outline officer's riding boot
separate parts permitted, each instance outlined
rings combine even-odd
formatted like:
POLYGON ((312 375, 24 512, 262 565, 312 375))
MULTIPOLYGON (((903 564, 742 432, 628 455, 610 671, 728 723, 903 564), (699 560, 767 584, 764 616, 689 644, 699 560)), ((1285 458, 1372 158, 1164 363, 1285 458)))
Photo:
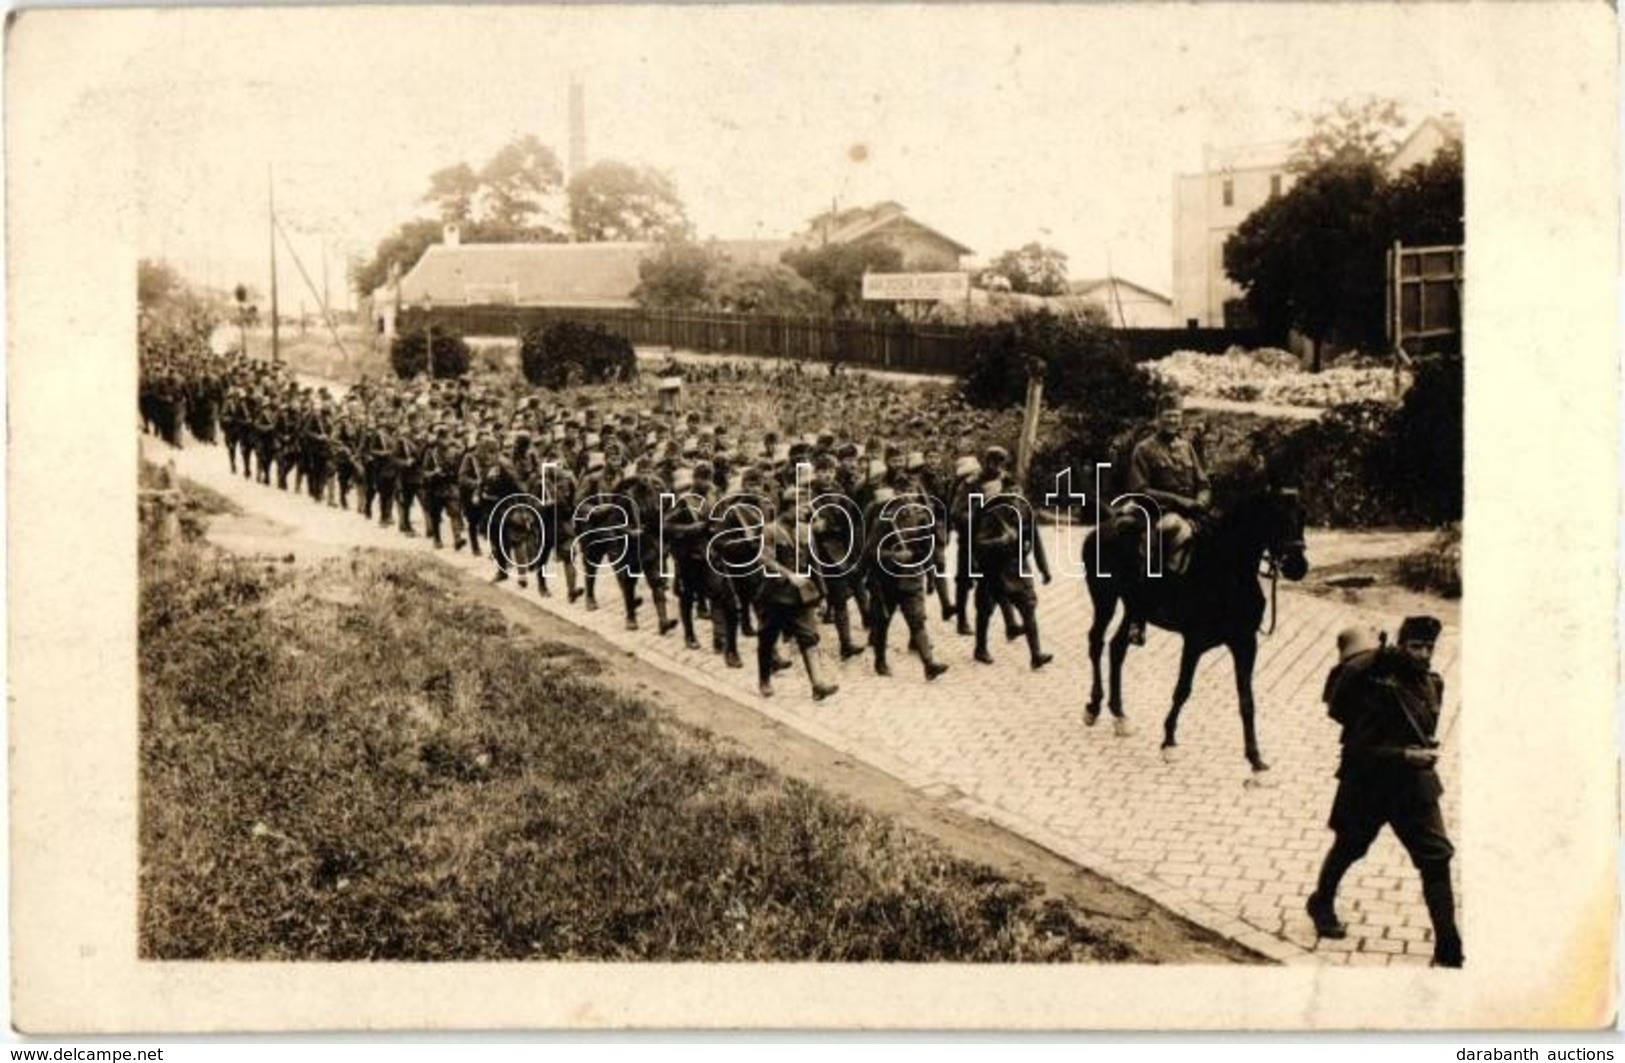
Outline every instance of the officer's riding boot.
POLYGON ((992 617, 990 608, 979 604, 975 621, 975 643, 974 660, 984 664, 990 664, 994 663, 987 644, 989 630, 992 617))
POLYGON ((1424 861, 1420 868, 1424 897, 1434 929, 1434 954, 1432 962, 1434 966, 1457 968, 1463 965, 1462 943, 1456 921, 1455 905, 1448 861, 1424 861))
POLYGON ((817 645, 802 646, 801 651, 803 659, 812 688, 812 696, 815 701, 821 701, 837 693, 839 689, 838 684, 824 682, 821 654, 817 645))
POLYGON ((1031 654, 1030 661, 1033 670, 1039 670, 1053 661, 1053 655, 1042 652, 1036 612, 1031 606, 1023 605, 1021 609, 1027 640, 1031 654))

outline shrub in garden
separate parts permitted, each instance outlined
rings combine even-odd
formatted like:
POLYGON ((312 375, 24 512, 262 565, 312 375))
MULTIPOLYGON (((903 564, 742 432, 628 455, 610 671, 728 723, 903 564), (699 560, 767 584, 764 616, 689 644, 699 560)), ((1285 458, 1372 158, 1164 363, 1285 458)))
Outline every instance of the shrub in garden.
POLYGON ((1040 311, 973 330, 972 355, 961 381, 960 398, 969 406, 986 409, 1019 406, 1024 400, 1029 372, 1043 373, 1045 408, 1056 411, 1062 430, 1034 456, 1029 485, 1040 499, 1054 488, 1056 472, 1067 467, 1074 469, 1073 490, 1093 491, 1093 466, 1098 462, 1123 463, 1113 458, 1124 443, 1124 434, 1150 422, 1168 385, 1140 369, 1115 343, 1109 326, 1089 315, 1062 315, 1040 311))
POLYGON ((1419 360, 1412 385, 1391 422, 1384 478, 1390 484, 1401 519, 1431 524, 1459 521, 1462 515, 1464 448, 1463 362, 1460 357, 1438 356, 1419 360))
POLYGON ((433 353, 431 366, 428 335, 423 330, 399 335, 391 344, 390 357, 391 366, 399 379, 410 379, 432 369, 432 377, 439 379, 457 378, 466 374, 472 357, 467 343, 459 335, 437 328, 433 333, 433 353))
POLYGON ((636 357, 631 342, 603 327, 566 320, 553 323, 542 330, 530 330, 523 336, 520 349, 521 370, 527 381, 534 385, 557 389, 575 385, 634 380, 637 375, 636 357))

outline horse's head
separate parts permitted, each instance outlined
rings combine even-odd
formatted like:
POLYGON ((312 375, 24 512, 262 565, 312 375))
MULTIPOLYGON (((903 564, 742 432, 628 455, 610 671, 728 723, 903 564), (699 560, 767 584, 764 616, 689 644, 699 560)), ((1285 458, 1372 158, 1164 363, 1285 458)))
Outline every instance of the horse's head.
POLYGON ((1264 548, 1284 576, 1291 581, 1301 581, 1307 574, 1309 567, 1305 546, 1303 506, 1297 489, 1270 485, 1261 496, 1261 528, 1264 548))

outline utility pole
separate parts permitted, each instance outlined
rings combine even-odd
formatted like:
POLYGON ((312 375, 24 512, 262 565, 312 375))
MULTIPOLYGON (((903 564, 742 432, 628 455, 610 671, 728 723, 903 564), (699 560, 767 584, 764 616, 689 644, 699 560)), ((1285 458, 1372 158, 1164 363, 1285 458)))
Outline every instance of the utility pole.
POLYGON ((280 362, 276 249, 276 225, 271 167, 268 163, 268 201, 270 256, 270 303, 271 325, 271 347, 273 363, 280 362))

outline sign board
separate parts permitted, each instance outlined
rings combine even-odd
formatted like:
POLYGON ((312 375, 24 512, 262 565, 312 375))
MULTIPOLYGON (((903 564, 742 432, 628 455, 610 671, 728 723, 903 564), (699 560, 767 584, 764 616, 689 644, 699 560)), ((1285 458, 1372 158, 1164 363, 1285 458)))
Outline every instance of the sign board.
POLYGON ((864 275, 862 295, 865 300, 902 301, 906 300, 935 301, 965 300, 969 294, 969 274, 964 272, 943 272, 939 273, 901 273, 891 274, 869 273, 864 275))

